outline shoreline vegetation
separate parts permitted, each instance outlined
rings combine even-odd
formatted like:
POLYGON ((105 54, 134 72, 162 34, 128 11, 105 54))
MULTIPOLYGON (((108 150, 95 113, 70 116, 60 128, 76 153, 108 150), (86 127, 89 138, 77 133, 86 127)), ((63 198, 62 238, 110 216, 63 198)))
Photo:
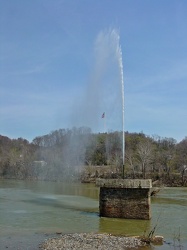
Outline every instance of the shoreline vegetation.
POLYGON ((93 133, 90 128, 85 127, 75 128, 69 129, 59 129, 46 135, 35 137, 31 143, 23 138, 11 139, 0 134, 0 178, 5 179, 39 180, 58 181, 68 181, 95 182, 95 178, 114 178, 118 179, 122 177, 133 179, 150 179, 154 182, 156 181, 159 186, 187 186, 187 136, 179 144, 174 138, 162 138, 158 136, 148 136, 143 133, 133 133, 125 132, 125 158, 123 167, 122 136, 122 132, 117 131, 105 133, 93 133))
MULTIPOLYGON (((24 177, 23 176, 5 175, 0 175, 0 179, 8 179, 38 181, 66 182, 66 181, 70 182, 91 183, 96 183, 96 179, 100 178, 107 179, 122 179, 121 174, 118 169, 113 166, 82 166, 77 167, 75 171, 73 170, 72 174, 68 174, 62 178, 57 177, 46 178, 45 166, 42 166, 40 162, 38 167, 37 165, 37 171, 41 173, 38 175, 32 175, 24 177)), ((152 187, 153 185, 152 192, 153 190, 152 196, 156 195, 159 191, 161 189, 165 187, 187 187, 187 173, 183 177, 183 182, 181 182, 181 176, 177 173, 172 173, 168 176, 167 174, 163 173, 158 176, 158 174, 150 173, 146 173, 146 179, 152 179, 152 187)), ((143 179, 141 172, 135 172, 133 175, 129 174, 124 175, 124 179, 143 179)))
MULTIPOLYGON (((63 182, 78 182, 83 184, 86 183, 96 183, 96 179, 100 178, 107 179, 122 179, 121 174, 110 172, 110 167, 102 166, 85 166, 80 168, 82 168, 82 170, 77 174, 76 172, 76 176, 72 175, 71 176, 67 176, 67 178, 43 178, 40 176, 29 176, 25 178, 21 177, 9 176, 11 175, 5 176, 0 176, 0 179, 9 180, 19 180, 38 181, 42 181, 63 182)), ((154 196, 163 188, 166 187, 187 187, 187 176, 184 177, 185 183, 181 184, 181 180, 179 175, 174 173, 175 174, 171 174, 169 178, 163 174, 156 181, 153 174, 148 174, 146 179, 152 179, 152 191, 153 191, 151 195, 154 196)), ((138 174, 134 176, 125 176, 124 179, 143 179, 141 175, 142 174, 138 174)))

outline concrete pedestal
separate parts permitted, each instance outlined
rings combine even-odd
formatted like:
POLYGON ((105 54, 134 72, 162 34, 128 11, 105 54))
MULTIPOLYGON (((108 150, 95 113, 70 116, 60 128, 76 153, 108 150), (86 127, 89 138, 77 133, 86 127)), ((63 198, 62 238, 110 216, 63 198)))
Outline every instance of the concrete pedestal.
POLYGON ((150 190, 152 186, 152 181, 149 179, 96 179, 96 185, 100 187, 99 207, 100 211, 100 216, 107 217, 117 218, 136 219, 141 219, 148 220, 151 218, 150 205, 150 190))

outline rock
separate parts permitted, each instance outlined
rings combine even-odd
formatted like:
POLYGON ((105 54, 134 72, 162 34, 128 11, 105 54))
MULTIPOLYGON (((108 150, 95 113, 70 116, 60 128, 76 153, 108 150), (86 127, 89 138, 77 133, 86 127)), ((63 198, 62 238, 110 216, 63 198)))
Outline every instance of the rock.
POLYGON ((163 243, 164 237, 162 236, 153 236, 151 239, 151 243, 155 244, 156 245, 162 245, 163 243))
POLYGON ((141 236, 139 237, 138 237, 141 241, 147 243, 145 244, 150 244, 151 243, 155 245, 163 245, 164 237, 162 236, 153 236, 151 237, 141 236))

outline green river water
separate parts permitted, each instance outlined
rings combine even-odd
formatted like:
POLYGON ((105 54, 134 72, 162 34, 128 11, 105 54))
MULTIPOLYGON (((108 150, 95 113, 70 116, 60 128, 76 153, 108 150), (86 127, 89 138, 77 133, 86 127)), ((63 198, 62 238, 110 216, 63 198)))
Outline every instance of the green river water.
POLYGON ((146 232, 149 232, 156 224, 156 235, 164 235, 165 243, 161 246, 151 246, 147 249, 161 250, 174 249, 187 249, 187 188, 163 188, 156 197, 152 198, 151 205, 152 219, 149 221, 105 218, 99 217, 99 204, 98 200, 99 194, 99 189, 92 184, 68 183, 44 182, 23 181, 11 180, 0 180, 0 238, 6 235, 28 233, 49 233, 60 232, 64 233, 83 232, 94 232, 118 234, 129 235, 142 235, 146 232))

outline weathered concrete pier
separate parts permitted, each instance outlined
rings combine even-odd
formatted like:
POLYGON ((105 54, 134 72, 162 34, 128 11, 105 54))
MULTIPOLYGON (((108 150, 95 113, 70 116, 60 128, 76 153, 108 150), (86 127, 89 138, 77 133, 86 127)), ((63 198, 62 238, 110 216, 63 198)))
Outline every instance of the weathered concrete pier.
POLYGON ((107 217, 116 218, 137 219, 141 219, 148 220, 151 218, 150 199, 150 190, 152 187, 152 183, 151 179, 96 179, 96 186, 100 187, 99 208, 100 212, 100 216, 107 217))

